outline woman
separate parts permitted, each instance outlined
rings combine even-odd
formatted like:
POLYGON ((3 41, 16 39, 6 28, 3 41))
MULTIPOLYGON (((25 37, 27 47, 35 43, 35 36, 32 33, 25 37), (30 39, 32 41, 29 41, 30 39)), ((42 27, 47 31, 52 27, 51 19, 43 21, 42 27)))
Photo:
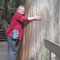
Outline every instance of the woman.
POLYGON ((37 20, 37 19, 40 20, 42 18, 40 16, 28 17, 24 17, 23 14, 25 13, 25 9, 24 6, 20 6, 17 8, 17 12, 12 16, 10 24, 6 31, 7 38, 8 42, 8 60, 16 60, 17 53, 19 46, 19 40, 22 40, 23 30, 24 22, 34 20, 34 19, 37 20), (12 30, 18 30, 19 31, 19 35, 17 40, 14 40, 11 38, 12 34, 12 30))

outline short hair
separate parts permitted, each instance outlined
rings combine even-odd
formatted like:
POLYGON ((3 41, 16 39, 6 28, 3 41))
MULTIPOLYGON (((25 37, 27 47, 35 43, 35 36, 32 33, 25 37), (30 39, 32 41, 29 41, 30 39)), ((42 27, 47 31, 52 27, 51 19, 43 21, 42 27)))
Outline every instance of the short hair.
POLYGON ((21 5, 17 8, 16 12, 18 12, 18 10, 22 7, 26 8, 22 5, 21 5))

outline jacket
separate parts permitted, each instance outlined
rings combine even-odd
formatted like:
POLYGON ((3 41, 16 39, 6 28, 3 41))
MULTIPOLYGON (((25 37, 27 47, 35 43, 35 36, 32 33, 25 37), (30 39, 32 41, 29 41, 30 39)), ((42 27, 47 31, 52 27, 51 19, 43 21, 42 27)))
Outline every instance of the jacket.
POLYGON ((12 31, 13 30, 17 30, 21 32, 19 32, 19 36, 18 39, 21 40, 23 35, 23 32, 24 28, 23 30, 24 24, 24 22, 28 21, 28 18, 23 16, 21 13, 17 13, 17 11, 12 17, 9 25, 6 31, 6 35, 8 36, 12 36, 12 31), (10 29, 12 28, 12 30, 10 29), (10 28, 10 26, 11 26, 11 27, 10 28), (20 30, 21 30, 22 31, 20 31, 20 30))

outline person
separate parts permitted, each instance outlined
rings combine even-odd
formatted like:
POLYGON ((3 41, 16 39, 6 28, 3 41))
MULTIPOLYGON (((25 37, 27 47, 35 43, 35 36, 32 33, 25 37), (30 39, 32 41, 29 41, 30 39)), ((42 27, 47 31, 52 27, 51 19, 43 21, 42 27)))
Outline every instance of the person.
POLYGON ((25 7, 24 6, 20 6, 17 9, 16 13, 12 16, 11 21, 6 31, 7 40, 8 40, 8 60, 16 60, 17 53, 19 48, 19 41, 22 40, 22 36, 23 36, 23 26, 24 26, 24 22, 26 22, 26 21, 31 21, 31 20, 34 20, 34 19, 37 20, 37 19, 40 20, 41 19, 41 16, 38 16, 37 15, 33 17, 26 17, 22 15, 25 13, 25 7), (12 36, 12 31, 11 31, 11 28, 12 28, 13 31, 14 29, 20 31, 19 33, 19 36, 17 40, 13 40, 11 37, 12 36), (11 26, 11 27, 10 27, 11 26), (21 29, 22 29, 22 30, 21 29), (20 30, 21 30, 21 31, 20 30))

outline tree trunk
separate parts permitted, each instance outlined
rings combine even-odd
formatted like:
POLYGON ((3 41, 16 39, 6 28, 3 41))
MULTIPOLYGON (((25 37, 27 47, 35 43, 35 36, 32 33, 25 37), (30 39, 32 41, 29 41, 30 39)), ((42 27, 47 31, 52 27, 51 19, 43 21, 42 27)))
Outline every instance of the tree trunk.
POLYGON ((59 1, 59 44, 60 42, 60 0, 59 1))
POLYGON ((36 20, 29 22, 25 23, 24 34, 23 38, 23 42, 22 47, 20 51, 20 55, 21 54, 23 54, 18 57, 22 57, 18 59, 21 60, 49 60, 49 55, 50 55, 48 50, 45 48, 44 43, 44 39, 47 39, 53 42, 57 42, 59 38, 58 36, 60 35, 58 34, 59 30, 58 32, 59 28, 58 25, 59 27, 58 13, 58 0, 26 0, 25 2, 26 12, 26 16, 33 16, 37 14, 37 15, 41 16, 41 20, 39 21, 40 20, 36 20), (22 49, 22 53, 21 52, 22 49))
POLYGON ((7 0, 3 0, 3 14, 6 18, 7 16, 7 0))

